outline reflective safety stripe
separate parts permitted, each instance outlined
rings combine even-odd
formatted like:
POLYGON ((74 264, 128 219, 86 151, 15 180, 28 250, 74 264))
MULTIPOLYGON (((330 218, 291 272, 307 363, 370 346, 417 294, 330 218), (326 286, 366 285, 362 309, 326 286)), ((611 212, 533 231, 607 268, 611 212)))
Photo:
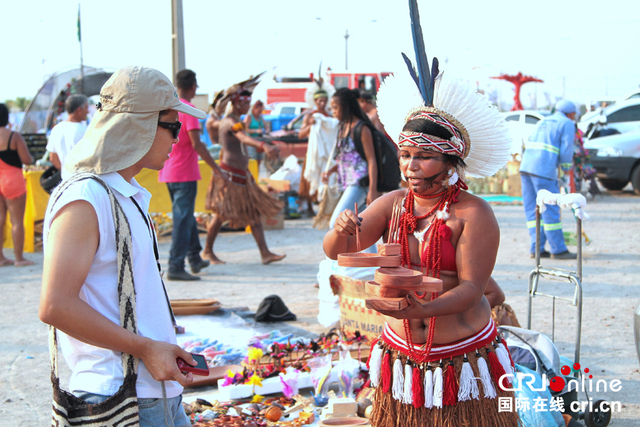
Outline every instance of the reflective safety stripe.
MULTIPOLYGON (((527 224, 527 228, 535 228, 536 224, 536 221, 534 220, 532 221, 528 221, 527 224)), ((544 224, 541 219, 541 225, 545 225, 544 224)))
POLYGON ((544 230, 546 231, 550 231, 562 229, 562 223, 556 223, 554 224, 544 224, 544 230))
POLYGON ((571 163, 561 163, 560 165, 562 170, 566 170, 564 171, 570 170, 573 166, 573 164, 571 163))
POLYGON ((531 142, 531 141, 526 143, 526 149, 536 149, 545 150, 551 152, 555 154, 559 154, 559 148, 556 147, 550 144, 548 144, 541 142, 531 142))

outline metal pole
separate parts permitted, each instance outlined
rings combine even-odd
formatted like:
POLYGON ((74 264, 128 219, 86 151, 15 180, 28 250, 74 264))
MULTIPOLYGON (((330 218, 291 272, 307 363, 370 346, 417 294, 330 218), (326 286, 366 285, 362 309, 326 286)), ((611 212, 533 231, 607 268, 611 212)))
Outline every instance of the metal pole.
POLYGON ((345 70, 348 70, 348 40, 349 36, 348 29, 347 29, 344 36, 345 40, 345 70))
POLYGON ((540 245, 541 233, 541 218, 540 209, 539 205, 536 205, 535 215, 536 215, 536 232, 535 255, 535 259, 536 267, 540 266, 540 257, 541 249, 540 245))
POLYGON ((580 282, 582 282, 582 224, 581 219, 576 217, 578 242, 577 243, 577 271, 580 282))
POLYGON ((172 0, 172 66, 174 85, 176 75, 179 71, 186 68, 185 61, 184 33, 183 28, 183 15, 182 0, 172 0))
POLYGON ((81 12, 80 3, 78 3, 78 20, 77 24, 78 30, 78 35, 80 51, 80 77, 79 92, 82 93, 84 92, 83 87, 84 72, 83 57, 83 52, 81 34, 81 12))

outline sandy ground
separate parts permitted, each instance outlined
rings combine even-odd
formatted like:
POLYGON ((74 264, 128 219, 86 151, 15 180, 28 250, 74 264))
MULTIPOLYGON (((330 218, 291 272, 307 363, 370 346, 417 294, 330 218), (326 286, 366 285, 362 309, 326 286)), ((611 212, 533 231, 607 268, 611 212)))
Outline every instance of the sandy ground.
MULTIPOLYGON (((621 411, 613 415, 612 426, 640 426, 640 374, 633 333, 633 310, 640 297, 639 279, 640 275, 640 198, 628 192, 612 192, 589 204, 587 211, 593 217, 585 223, 585 230, 592 243, 584 248, 584 299, 582 329, 581 365, 591 370, 595 380, 621 380, 620 392, 592 392, 590 398, 621 402, 621 411)), ((278 293, 299 319, 293 325, 317 333, 325 330, 317 321, 317 291, 314 287, 318 264, 324 257, 320 243, 325 232, 312 229, 310 219, 286 220, 285 229, 266 232, 268 243, 274 252, 288 254, 283 262, 266 266, 260 265, 258 252, 251 235, 239 232, 222 234, 216 245, 216 252, 228 264, 208 267, 199 282, 167 282, 170 298, 218 298, 227 307, 247 306, 254 311, 265 296, 278 293)), ((47 327, 38 320, 37 314, 43 257, 42 253, 26 254, 35 261, 34 267, 4 267, 0 269, 1 310, 0 329, 0 426, 37 426, 49 425, 51 392, 47 335, 47 327)), ((494 274, 522 323, 526 325, 528 277, 534 263, 528 256, 528 239, 522 206, 493 206, 502 230, 501 244, 494 274)), ((577 310, 569 304, 558 300, 556 304, 556 344, 562 354, 573 359, 577 310)), ((551 335, 551 300, 537 297, 534 301, 533 328, 551 335)), ((562 282, 544 281, 540 290, 567 295, 573 290, 562 282)), ((169 238, 161 238, 161 258, 167 260, 169 238)), ((574 230, 574 221, 567 211, 564 220, 565 230, 574 230)), ((561 267, 575 265, 567 261, 547 261, 546 266, 561 267)))

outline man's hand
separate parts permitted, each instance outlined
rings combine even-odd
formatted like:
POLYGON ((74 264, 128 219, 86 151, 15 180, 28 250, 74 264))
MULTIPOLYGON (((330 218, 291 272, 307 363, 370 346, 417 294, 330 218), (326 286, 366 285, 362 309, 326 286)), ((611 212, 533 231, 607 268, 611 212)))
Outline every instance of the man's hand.
POLYGON ((276 146, 266 143, 264 144, 263 145, 263 149, 265 153, 269 159, 275 159, 277 158, 279 154, 279 150, 276 146))
POLYGON ((177 358, 181 358, 187 363, 194 366, 196 363, 192 356, 187 352, 181 348, 175 345, 158 341, 150 340, 141 358, 145 366, 153 378, 158 381, 172 380, 178 382, 183 386, 187 386, 193 381, 193 377, 192 373, 181 373, 177 364, 177 358))

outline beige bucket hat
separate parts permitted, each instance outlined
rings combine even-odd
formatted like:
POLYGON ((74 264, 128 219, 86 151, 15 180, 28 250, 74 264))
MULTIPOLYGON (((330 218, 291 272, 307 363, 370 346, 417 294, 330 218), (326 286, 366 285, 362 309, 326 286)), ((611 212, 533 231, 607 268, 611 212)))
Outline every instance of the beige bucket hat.
POLYGON ((206 118, 206 113, 181 102, 171 81, 159 71, 148 67, 130 66, 116 71, 102 87, 96 112, 84 136, 70 152, 65 163, 68 172, 86 172, 101 174, 123 170, 139 161, 149 150, 155 138, 160 111, 172 109, 202 119, 206 118))

